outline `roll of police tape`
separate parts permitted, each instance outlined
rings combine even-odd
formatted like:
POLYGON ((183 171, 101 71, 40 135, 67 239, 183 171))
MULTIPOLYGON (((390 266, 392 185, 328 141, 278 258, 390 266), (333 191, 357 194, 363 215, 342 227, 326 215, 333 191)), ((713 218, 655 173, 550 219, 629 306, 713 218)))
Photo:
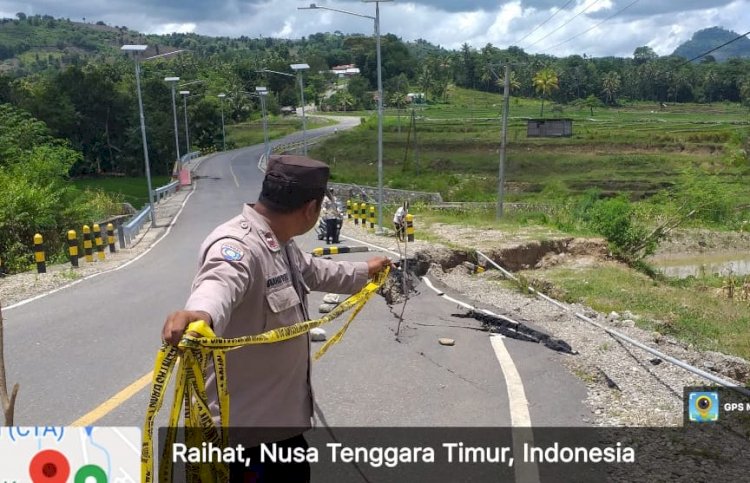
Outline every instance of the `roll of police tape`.
MULTIPOLYGON (((154 482, 153 453, 153 437, 154 421, 163 404, 167 385, 175 372, 176 381, 174 402, 170 412, 167 432, 158 470, 158 482, 169 482, 173 481, 173 468, 169 454, 177 436, 176 429, 182 412, 186 431, 186 445, 199 448, 204 442, 223 447, 228 446, 229 410, 230 400, 227 383, 225 352, 250 345, 276 343, 300 336, 315 328, 330 322, 351 309, 348 321, 315 353, 314 360, 320 359, 329 348, 340 341, 356 316, 387 279, 389 267, 382 271, 358 293, 351 296, 322 318, 298 323, 291 326, 274 329, 260 334, 228 339, 217 337, 210 326, 204 321, 197 321, 190 324, 177 347, 164 343, 157 354, 153 372, 151 390, 144 423, 141 456, 141 481, 145 483, 154 482), (204 375, 209 357, 212 358, 216 377, 221 429, 214 424, 208 405, 204 375)), ((214 462, 203 464, 186 464, 186 479, 189 483, 198 482, 221 482, 229 480, 229 471, 226 463, 214 462)))
POLYGON ((318 257, 326 255, 331 255, 349 253, 364 252, 368 252, 369 248, 365 246, 334 246, 332 247, 322 247, 314 248, 311 252, 312 256, 318 257))

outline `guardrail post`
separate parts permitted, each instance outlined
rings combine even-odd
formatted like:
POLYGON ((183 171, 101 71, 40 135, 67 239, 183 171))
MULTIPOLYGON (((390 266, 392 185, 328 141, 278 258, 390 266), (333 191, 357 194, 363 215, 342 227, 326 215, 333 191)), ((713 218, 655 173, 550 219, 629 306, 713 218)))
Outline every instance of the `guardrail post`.
POLYGON ((94 224, 93 229, 95 238, 95 242, 97 254, 98 261, 105 261, 105 255, 103 249, 102 236, 102 232, 101 228, 99 224, 94 224))
POLYGON ((67 233, 68 246, 69 256, 72 267, 76 268, 79 266, 78 261, 78 243, 77 234, 75 230, 69 230, 67 233))
POLYGON ((121 250, 122 249, 126 247, 125 240, 124 232, 122 226, 122 219, 118 218, 116 221, 116 226, 118 234, 118 239, 121 250))
POLYGON ((46 268, 45 253, 43 243, 43 238, 41 234, 37 233, 33 237, 34 245, 35 259, 37 267, 37 272, 41 274, 46 272, 46 268))
POLYGON ((413 242, 414 240, 414 231, 413 220, 414 216, 411 214, 407 214, 406 217, 406 229, 407 241, 409 242, 413 242))
POLYGON ((82 229, 83 233, 83 240, 85 260, 89 263, 93 263, 93 256, 91 234, 91 230, 88 225, 84 225, 82 229))
POLYGON ((107 241, 109 246, 109 250, 113 255, 116 251, 114 235, 114 226, 112 223, 108 223, 107 226, 107 241))

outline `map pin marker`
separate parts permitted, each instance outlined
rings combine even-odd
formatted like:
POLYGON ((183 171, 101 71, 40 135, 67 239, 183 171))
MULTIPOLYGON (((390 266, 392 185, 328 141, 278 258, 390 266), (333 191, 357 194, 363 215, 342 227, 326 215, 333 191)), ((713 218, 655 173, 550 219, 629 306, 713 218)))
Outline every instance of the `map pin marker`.
POLYGON ((44 450, 36 454, 32 459, 29 468, 29 472, 33 483, 65 483, 70 473, 70 467, 67 458, 61 453, 55 450, 44 450))

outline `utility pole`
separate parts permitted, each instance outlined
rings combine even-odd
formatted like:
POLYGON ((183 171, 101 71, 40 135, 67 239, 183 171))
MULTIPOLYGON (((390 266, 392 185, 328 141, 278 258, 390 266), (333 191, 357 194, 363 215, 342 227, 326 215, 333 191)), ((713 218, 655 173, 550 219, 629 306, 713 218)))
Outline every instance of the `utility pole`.
POLYGON ((510 83, 510 64, 505 64, 504 69, 504 95, 503 104, 502 123, 501 146, 500 150, 499 175, 497 212, 496 215, 497 219, 501 219, 503 216, 504 190, 506 153, 507 141, 508 117, 509 105, 510 83))

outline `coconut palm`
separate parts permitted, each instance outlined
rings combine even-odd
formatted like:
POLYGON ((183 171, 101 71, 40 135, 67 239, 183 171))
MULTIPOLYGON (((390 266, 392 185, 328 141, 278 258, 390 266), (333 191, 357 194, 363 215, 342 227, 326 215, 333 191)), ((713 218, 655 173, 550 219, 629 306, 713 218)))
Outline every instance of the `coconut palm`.
POLYGON ((537 93, 541 94, 542 98, 542 101, 540 117, 543 117, 544 103, 545 97, 549 95, 553 91, 559 89, 559 82, 557 74, 552 68, 546 67, 535 74, 532 80, 535 89, 537 93))
POLYGON ((611 104, 614 103, 616 95, 619 91, 621 87, 621 79, 619 74, 615 71, 611 71, 606 73, 603 77, 602 82, 602 93, 605 95, 607 104, 611 104))
MULTIPOLYGON (((519 89, 520 89, 521 85, 519 80, 515 71, 511 71, 510 76, 510 91, 511 93, 519 89)), ((504 88, 505 79, 503 74, 503 76, 498 77, 496 82, 497 86, 501 89, 501 93, 504 88)))

